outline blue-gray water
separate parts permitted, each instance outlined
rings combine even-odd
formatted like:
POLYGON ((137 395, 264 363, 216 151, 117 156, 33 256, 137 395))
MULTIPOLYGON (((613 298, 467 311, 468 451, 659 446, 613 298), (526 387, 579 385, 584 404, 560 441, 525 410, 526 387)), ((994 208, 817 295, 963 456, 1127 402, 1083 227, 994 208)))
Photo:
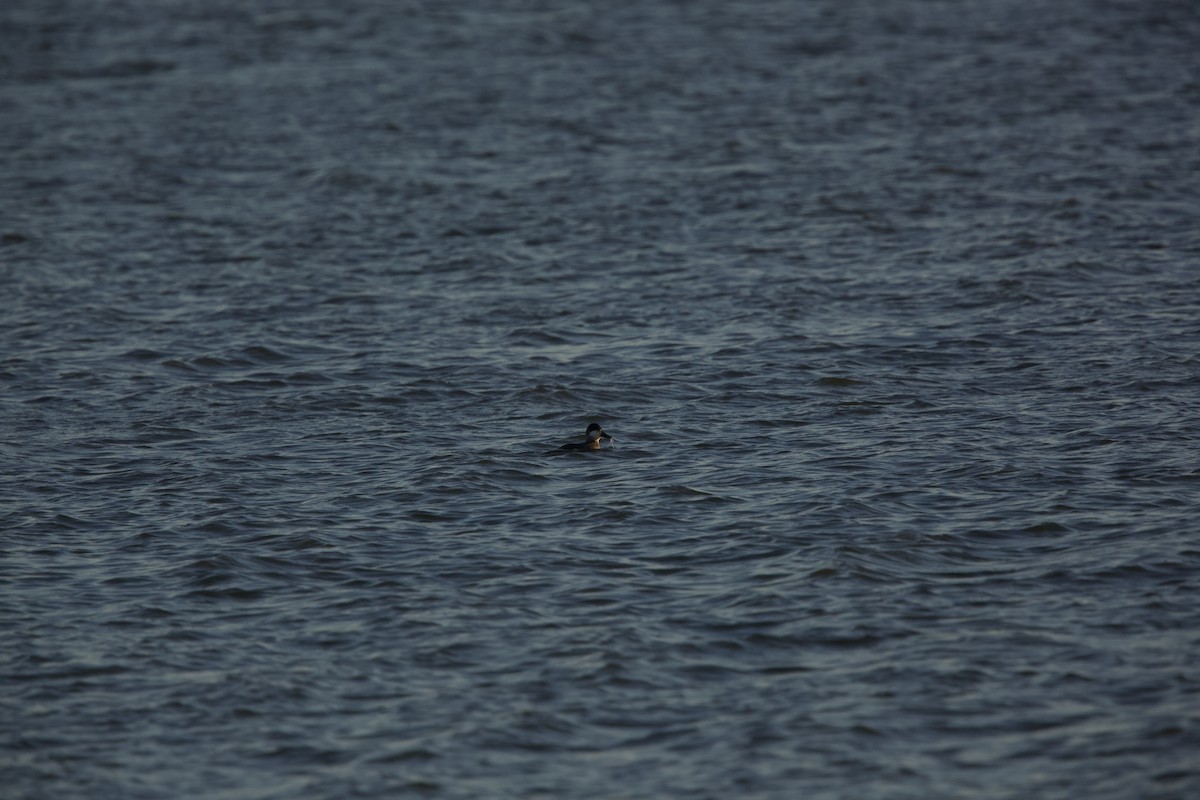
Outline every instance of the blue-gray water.
POLYGON ((0 789, 7 798, 1196 798, 1200 792, 1200 14, 1192 0, 892 0, 375 2, 6 0, 0 13, 0 789), (613 451, 560 453, 593 420, 618 438, 613 451))

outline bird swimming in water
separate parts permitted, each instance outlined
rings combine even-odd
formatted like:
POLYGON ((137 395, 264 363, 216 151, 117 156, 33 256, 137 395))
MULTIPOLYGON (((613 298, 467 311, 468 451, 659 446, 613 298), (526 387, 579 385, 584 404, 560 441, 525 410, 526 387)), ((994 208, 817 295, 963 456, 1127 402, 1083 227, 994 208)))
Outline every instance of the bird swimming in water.
POLYGON ((587 441, 583 442, 563 444, 560 449, 565 450, 597 450, 601 449, 603 440, 607 440, 610 442, 616 441, 613 437, 606 433, 598 423, 591 423, 586 430, 587 441))

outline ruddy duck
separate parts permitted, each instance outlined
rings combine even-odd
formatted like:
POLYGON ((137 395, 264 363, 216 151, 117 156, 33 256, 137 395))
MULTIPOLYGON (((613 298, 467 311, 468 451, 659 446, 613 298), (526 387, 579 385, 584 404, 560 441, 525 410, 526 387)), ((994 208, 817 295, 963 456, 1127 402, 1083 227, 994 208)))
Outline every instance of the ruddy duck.
POLYGON ((597 450, 602 448, 602 440, 615 441, 613 437, 607 434, 598 423, 591 423, 586 430, 587 441, 578 443, 570 443, 562 445, 560 449, 565 450, 597 450))

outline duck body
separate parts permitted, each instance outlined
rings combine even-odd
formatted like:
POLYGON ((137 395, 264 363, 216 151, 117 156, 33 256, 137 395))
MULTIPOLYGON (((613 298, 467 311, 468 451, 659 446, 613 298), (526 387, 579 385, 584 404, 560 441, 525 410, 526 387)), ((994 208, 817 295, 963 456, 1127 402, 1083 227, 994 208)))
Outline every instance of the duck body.
POLYGON ((614 441, 613 437, 606 433, 598 423, 591 423, 586 430, 586 441, 565 444, 559 449, 566 450, 598 450, 602 448, 604 440, 614 441))

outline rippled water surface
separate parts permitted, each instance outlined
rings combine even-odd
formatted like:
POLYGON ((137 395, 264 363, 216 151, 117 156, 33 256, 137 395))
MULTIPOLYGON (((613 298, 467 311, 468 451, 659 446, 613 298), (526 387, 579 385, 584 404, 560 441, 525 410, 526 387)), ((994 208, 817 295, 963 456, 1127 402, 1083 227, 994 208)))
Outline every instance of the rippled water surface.
POLYGON ((1200 14, 1191 0, 941 0, 698 2, 373 2, 8 0, 0 11, 0 772, 8 798, 1183 798, 1200 796, 1200 411, 1200 14), (562 452, 594 420, 617 438, 612 450, 562 452))

